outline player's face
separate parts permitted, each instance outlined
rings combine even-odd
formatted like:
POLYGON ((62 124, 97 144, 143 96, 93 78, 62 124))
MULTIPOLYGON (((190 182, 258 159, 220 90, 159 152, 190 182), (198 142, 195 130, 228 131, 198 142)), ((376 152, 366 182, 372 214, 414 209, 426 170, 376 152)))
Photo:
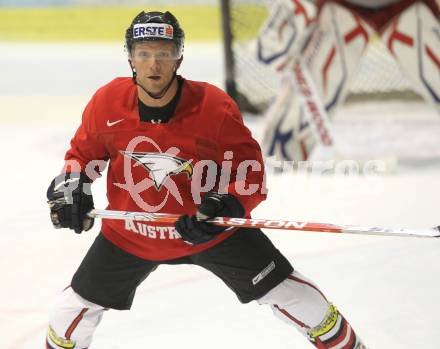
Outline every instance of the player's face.
POLYGON ((172 42, 158 41, 151 41, 136 44, 132 53, 132 62, 134 69, 135 67, 138 82, 142 84, 144 88, 153 93, 159 93, 170 81, 177 67, 176 47, 172 42))

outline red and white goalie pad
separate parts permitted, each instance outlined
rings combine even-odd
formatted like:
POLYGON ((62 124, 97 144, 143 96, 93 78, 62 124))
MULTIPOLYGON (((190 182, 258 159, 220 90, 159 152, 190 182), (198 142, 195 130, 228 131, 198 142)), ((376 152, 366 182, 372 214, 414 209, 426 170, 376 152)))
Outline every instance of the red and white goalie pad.
POLYGON ((328 115, 321 115, 327 119, 331 118, 336 108, 344 99, 348 91, 350 81, 367 46, 373 30, 370 26, 355 14, 338 4, 328 3, 321 10, 317 24, 303 53, 289 58, 289 62, 285 66, 285 77, 282 83, 282 93, 278 94, 272 106, 266 114, 267 122, 263 144, 263 148, 266 156, 275 156, 275 160, 304 160, 308 159, 316 143, 323 143, 319 133, 315 132, 311 133, 309 129, 314 117, 307 103, 301 102, 296 90, 298 84, 289 82, 298 60, 302 60, 304 66, 313 83, 312 90, 316 91, 315 105, 320 105, 320 109, 327 112, 328 115))
POLYGON ((267 19, 261 28, 257 38, 257 50, 258 60, 264 64, 271 67, 277 71, 282 71, 293 55, 299 54, 309 33, 312 30, 316 13, 316 7, 312 0, 268 0, 266 3, 270 13, 267 19))
POLYGON ((394 18, 382 35, 382 39, 386 46, 399 64, 403 72, 413 84, 414 88, 428 101, 433 103, 440 113, 440 24, 437 12, 433 12, 424 2, 417 2, 402 13, 394 18))
POLYGON ((346 97, 353 76, 374 32, 372 27, 355 13, 344 7, 334 3, 330 2, 324 5, 319 15, 318 24, 304 53, 304 59, 307 68, 314 81, 322 102, 330 116, 334 110, 346 97))
POLYGON ((265 132, 262 144, 263 151, 266 156, 266 161, 269 166, 278 167, 280 161, 295 161, 308 159, 315 146, 316 141, 304 112, 304 106, 301 104, 300 99, 294 86, 294 82, 289 76, 285 76, 282 80, 282 90, 278 95, 266 114, 265 124, 266 124, 265 132))

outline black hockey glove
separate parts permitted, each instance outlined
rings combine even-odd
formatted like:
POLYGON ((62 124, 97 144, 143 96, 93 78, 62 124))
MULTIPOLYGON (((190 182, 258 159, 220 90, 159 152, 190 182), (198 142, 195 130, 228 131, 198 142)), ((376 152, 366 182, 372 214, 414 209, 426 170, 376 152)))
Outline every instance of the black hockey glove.
POLYGON ((47 191, 47 197, 50 210, 50 214, 51 220, 55 228, 69 228, 79 234, 92 228, 94 220, 86 215, 94 206, 93 199, 90 188, 91 184, 91 180, 83 173, 66 173, 58 176, 52 181, 47 191))
POLYGON ((221 227, 205 222, 205 221, 215 217, 243 217, 245 212, 243 207, 239 201, 231 194, 222 194, 215 192, 208 192, 203 198, 196 214, 192 216, 182 215, 175 224, 175 228, 185 242, 196 245, 202 243, 212 240, 216 235, 226 230, 226 227, 221 227))

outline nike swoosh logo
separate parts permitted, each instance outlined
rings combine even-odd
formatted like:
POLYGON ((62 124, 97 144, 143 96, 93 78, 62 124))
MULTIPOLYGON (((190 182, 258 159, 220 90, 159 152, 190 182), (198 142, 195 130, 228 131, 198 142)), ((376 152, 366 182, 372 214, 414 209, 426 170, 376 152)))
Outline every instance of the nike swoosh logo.
POLYGON ((119 119, 121 120, 117 120, 112 122, 109 120, 107 120, 107 126, 110 127, 111 127, 123 121, 125 119, 119 119))

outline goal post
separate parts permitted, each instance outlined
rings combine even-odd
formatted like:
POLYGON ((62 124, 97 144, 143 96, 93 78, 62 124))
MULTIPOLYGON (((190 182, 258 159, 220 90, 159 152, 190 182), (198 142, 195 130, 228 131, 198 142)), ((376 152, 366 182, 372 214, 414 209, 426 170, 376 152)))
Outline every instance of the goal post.
POLYGON ((235 65, 232 47, 233 41, 231 26, 230 5, 230 0, 220 0, 221 10, 223 41, 224 46, 225 78, 225 83, 226 91, 235 101, 237 98, 237 94, 235 82, 234 77, 234 69, 235 65))

